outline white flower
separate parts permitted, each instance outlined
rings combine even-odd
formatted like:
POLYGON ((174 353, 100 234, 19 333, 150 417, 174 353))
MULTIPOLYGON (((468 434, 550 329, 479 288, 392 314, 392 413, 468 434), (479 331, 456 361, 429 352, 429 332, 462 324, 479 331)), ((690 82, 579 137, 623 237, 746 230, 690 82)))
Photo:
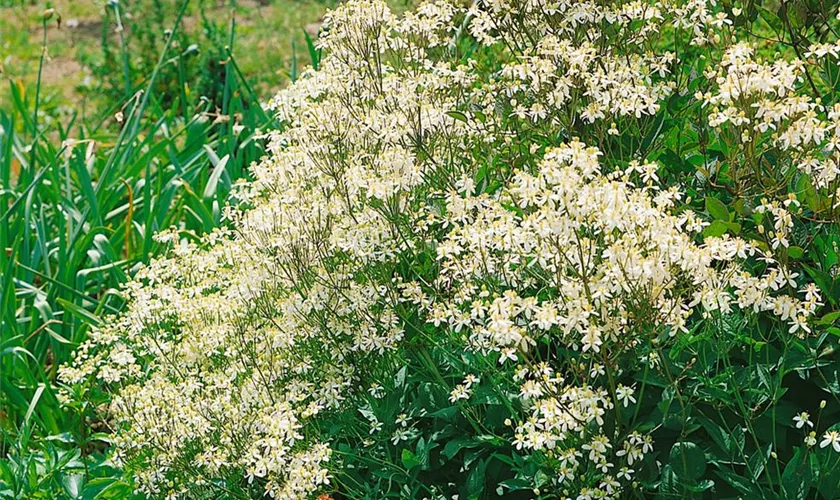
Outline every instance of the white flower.
POLYGON ((395 423, 397 425, 401 425, 399 426, 405 427, 409 424, 410 420, 411 420, 406 413, 402 413, 397 416, 395 423))
POLYGON ((370 422, 370 429, 369 434, 373 434, 380 431, 383 427, 383 423, 377 420, 373 420, 371 421, 370 422))
POLYGON ((636 400, 633 396, 635 391, 632 387, 628 387, 620 384, 619 385, 616 390, 616 396, 618 400, 622 402, 624 407, 628 407, 629 403, 636 403, 636 400))
POLYGON ((794 333, 801 329, 805 332, 810 333, 810 329, 807 324, 807 320, 806 316, 802 314, 799 314, 791 318, 791 326, 788 333, 794 333))
POLYGON ((451 391, 449 401, 454 403, 460 400, 464 400, 470 398, 470 392, 468 388, 463 384, 459 384, 451 391))
POLYGON ((840 452, 840 432, 832 430, 833 431, 827 431, 823 436, 823 440, 820 444, 820 448, 824 448, 831 445, 836 452, 840 452))
POLYGON ((796 424, 797 429, 801 428, 806 425, 813 428, 813 423, 809 419, 810 416, 808 412, 803 412, 793 417, 793 419, 796 424))
POLYGON ((514 362, 518 360, 515 349, 509 348, 505 348, 500 351, 501 355, 499 359, 499 363, 502 364, 507 360, 513 361, 514 362))
POLYGON ((633 469, 626 467, 621 467, 616 475, 618 479, 624 479, 630 481, 635 471, 633 469))
POLYGON ((391 441, 394 446, 398 445, 401 441, 405 441, 409 439, 409 433, 404 429, 397 429, 392 436, 391 441))
POLYGON ((369 394, 375 398, 379 399, 384 397, 385 392, 384 387, 377 383, 372 383, 368 390, 369 394))

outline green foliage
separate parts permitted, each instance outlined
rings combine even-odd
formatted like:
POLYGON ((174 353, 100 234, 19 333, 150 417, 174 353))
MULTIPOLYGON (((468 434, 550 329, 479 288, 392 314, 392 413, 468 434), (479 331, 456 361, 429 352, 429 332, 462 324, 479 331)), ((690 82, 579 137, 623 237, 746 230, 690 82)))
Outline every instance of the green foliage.
MULTIPOLYGON (((170 44, 172 48, 163 64, 159 67, 154 90, 163 109, 178 109, 185 118, 192 115, 198 107, 206 107, 209 100, 211 109, 222 110, 230 98, 226 93, 234 82, 227 81, 230 73, 225 67, 231 60, 229 55, 234 49, 237 27, 236 20, 237 2, 230 2, 231 21, 220 22, 219 15, 211 12, 220 7, 214 0, 132 0, 123 2, 112 0, 107 3, 103 13, 100 42, 96 49, 88 48, 80 53, 80 62, 90 69, 97 85, 84 91, 93 97, 122 102, 144 86, 158 62, 157 58, 166 44, 170 44), (180 20, 172 26, 172 20, 176 18, 180 20)), ((296 43, 294 37, 291 41, 291 68, 287 75, 292 81, 296 80, 301 63, 296 52, 296 43)), ((302 30, 308 54, 308 63, 317 66, 318 52, 310 35, 302 30)), ((248 47, 242 47, 242 52, 251 58, 248 47)), ((257 78, 263 78, 267 75, 253 75, 257 78)))
POLYGON ((37 451, 24 447, 11 449, 6 460, 0 462, 0 496, 5 498, 52 499, 58 498, 79 499, 123 499, 131 496, 132 491, 130 485, 119 478, 119 471, 100 451, 83 457, 81 449, 75 446, 73 440, 64 435, 53 436, 38 447, 37 451))
MULTIPOLYGON (((573 113, 536 123, 516 117, 510 98, 497 100, 494 117, 477 107, 463 106, 445 113, 456 122, 489 127, 512 140, 473 145, 453 165, 473 167, 478 194, 495 197, 517 171, 536 172, 537 153, 579 137, 604 151, 603 164, 620 171, 638 161, 655 163, 661 185, 678 187, 688 195, 674 206, 675 214, 697 214, 705 225, 694 238, 697 245, 715 238, 745 238, 795 274, 779 286, 794 296, 805 283, 814 283, 824 303, 806 335, 792 331, 789 321, 750 309, 693 313, 687 331, 678 334, 644 322, 647 304, 641 298, 632 314, 633 349, 601 359, 613 402, 602 431, 621 440, 636 431, 654 436, 655 449, 635 464, 634 488, 623 493, 629 498, 833 498, 840 489, 840 454, 820 443, 825 433, 840 429, 840 272, 837 182, 824 188, 799 168, 803 152, 781 147, 773 136, 754 133, 747 142, 737 127, 709 127, 706 94, 714 91, 714 81, 705 75, 721 59, 716 47, 695 47, 667 32, 650 48, 675 50, 686 63, 672 67, 679 88, 651 115, 620 117, 617 124, 583 121, 573 113), (778 243, 774 218, 763 207, 765 199, 796 204, 786 245, 778 243), (620 405, 615 385, 634 386, 635 401, 620 405), (796 416, 808 411, 811 423, 798 426, 796 416)), ((112 385, 82 393, 60 411, 55 384, 56 371, 93 326, 125 306, 115 289, 160 250, 151 235, 175 225, 190 242, 220 225, 222 208, 233 183, 262 152, 255 130, 271 124, 240 73, 224 41, 234 34, 202 18, 203 38, 177 30, 165 37, 163 24, 179 13, 162 0, 154 0, 158 21, 130 27, 141 54, 108 46, 97 74, 106 78, 109 95, 129 98, 116 137, 100 125, 71 123, 45 134, 38 120, 38 89, 33 102, 20 88, 12 87, 16 109, 0 116, 0 264, 2 451, 9 459, 0 463, 0 497, 124 498, 134 486, 107 459, 110 444, 98 405, 110 400, 112 385)), ((397 349, 382 356, 347 355, 359 372, 341 408, 326 410, 304 428, 306 439, 321 438, 333 448, 329 493, 341 498, 534 498, 575 497, 555 481, 561 462, 551 450, 525 450, 509 437, 528 409, 508 366, 468 348, 464 335, 401 309, 401 321, 411 325, 397 349), (452 401, 451 392, 467 373, 479 378, 468 399, 452 401)), ((802 58, 812 43, 834 40, 838 2, 722 2, 716 9, 734 19, 733 33, 756 42, 761 57, 802 58)), ((593 360, 551 337, 538 340, 531 355, 575 383, 588 383, 593 360)), ((464 32, 447 49, 456 63, 472 58, 476 74, 498 77, 510 47, 483 47, 464 32)), ((433 284, 440 271, 435 246, 416 246, 410 260, 364 270, 433 284)), ((800 86, 827 109, 840 102, 840 72, 832 59, 806 68, 800 86)), ((243 480, 238 469, 221 480, 232 498, 261 497, 262 483, 243 480)), ((451 185, 445 173, 430 174, 428 200, 451 185)), ((769 266, 759 257, 744 259, 744 270, 760 276, 769 266)), ((307 55, 316 70, 322 55, 307 35, 307 55)), ((278 292, 254 309, 271 312, 284 295, 278 292)), ((526 291, 543 301, 563 292, 538 288, 526 291)), ((108 11, 117 18, 137 5, 111 3, 108 11)), ((309 348, 314 359, 333 357, 321 343, 309 348)), ((199 486, 189 492, 196 498, 211 498, 216 490, 199 486)), ((298 62, 295 51, 289 77, 299 79, 298 62)), ((373 272, 356 278, 360 283, 381 278, 373 272)), ((521 217, 528 209, 510 205, 510 212, 521 217)), ((429 240, 439 243, 447 233, 442 229, 429 240)), ((164 333, 177 338, 175 326, 166 324, 164 333)), ((410 225, 395 213, 394 227, 410 225)), ((503 288, 488 278, 485 286, 503 288)))
POLYGON ((127 100, 135 92, 145 86, 146 80, 157 66, 158 56, 166 45, 172 47, 164 64, 159 67, 154 89, 162 107, 179 109, 187 117, 202 96, 209 99, 220 108, 222 104, 221 91, 226 85, 223 77, 226 72, 218 70, 225 60, 229 40, 215 23, 205 16, 199 2, 176 0, 140 0, 124 2, 114 0, 108 2, 104 11, 99 51, 88 51, 81 53, 81 61, 89 68, 99 84, 93 92, 118 101, 127 100), (201 30, 187 26, 185 16, 201 16, 201 30), (172 27, 172 19, 179 20, 172 27), (117 37, 112 36, 112 31, 116 31, 117 37))
POLYGON ((162 96, 157 82, 172 52, 181 51, 163 46, 142 90, 106 115, 87 122, 78 116, 42 118, 40 84, 33 88, 11 84, 12 109, 0 110, 0 208, 0 332, 0 454, 9 461, 0 461, 0 497, 27 498, 124 498, 130 489, 104 454, 109 443, 104 423, 93 419, 91 406, 62 408, 56 396, 55 373, 103 316, 117 313, 124 304, 118 290, 138 266, 155 255, 159 246, 152 237, 156 232, 175 227, 186 237, 195 238, 221 225, 222 208, 233 183, 247 174, 245 168, 264 153, 257 132, 272 123, 227 52, 228 63, 218 71, 220 107, 204 100, 179 109, 169 108, 169 96, 183 96, 190 90, 182 79, 179 93, 170 89, 162 96))

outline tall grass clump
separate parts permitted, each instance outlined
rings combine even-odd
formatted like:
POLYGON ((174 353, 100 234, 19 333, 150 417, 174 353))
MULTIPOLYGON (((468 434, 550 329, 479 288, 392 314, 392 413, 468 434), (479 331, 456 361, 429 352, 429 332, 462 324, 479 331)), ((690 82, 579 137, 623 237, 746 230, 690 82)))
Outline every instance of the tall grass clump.
POLYGON ((118 498, 131 490, 114 475, 116 469, 103 451, 109 446, 108 423, 97 418, 97 409, 88 404, 61 406, 55 383, 59 366, 71 360, 70 354, 105 317, 119 312, 125 304, 119 288, 161 248, 152 235, 163 230, 177 231, 182 237, 197 239, 220 225, 225 200, 247 165, 265 154, 259 132, 273 121, 264 111, 228 53, 222 87, 223 107, 202 99, 185 115, 182 109, 170 109, 154 90, 159 71, 173 64, 167 44, 142 89, 94 120, 85 120, 77 114, 45 120, 40 74, 34 87, 11 81, 8 104, 0 112, 0 360, 0 497, 27 498, 118 498))
MULTIPOLYGON (((93 97, 102 96, 120 101, 127 99, 146 84, 153 71, 158 70, 153 89, 163 107, 181 109, 182 115, 189 116, 200 100, 209 101, 218 108, 222 108, 229 73, 224 66, 234 40, 234 24, 229 29, 208 17, 207 11, 219 3, 200 0, 188 2, 181 0, 137 0, 121 1, 113 0, 106 3, 101 13, 102 28, 99 44, 80 52, 80 61, 91 70, 92 82, 87 89, 93 97), (167 47, 168 64, 158 67, 158 55, 167 47)), ((235 2, 231 2, 231 16, 235 9, 235 2)))
POLYGON ((282 128, 268 133, 267 155, 251 167, 252 182, 240 185, 223 211, 224 223, 199 239, 163 230, 154 239, 170 251, 141 268, 125 288, 126 311, 92 326, 72 363, 60 367, 61 399, 69 408, 97 408, 111 430, 111 459, 136 494, 157 498, 576 498, 832 498, 840 485, 838 250, 840 107, 836 2, 733 3, 700 0, 642 1, 473 2, 431 1, 398 18, 378 0, 351 0, 328 15, 318 45, 324 57, 270 103, 282 128))

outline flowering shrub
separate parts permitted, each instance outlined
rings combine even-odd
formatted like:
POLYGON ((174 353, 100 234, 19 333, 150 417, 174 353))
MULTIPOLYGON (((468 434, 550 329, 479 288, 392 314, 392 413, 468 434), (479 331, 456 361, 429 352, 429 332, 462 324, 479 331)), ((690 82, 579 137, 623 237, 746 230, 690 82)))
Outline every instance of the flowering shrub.
POLYGON ((648 495, 795 498, 832 493, 840 481, 838 417, 837 300, 838 137, 836 20, 823 15, 804 25, 785 4, 775 13, 757 4, 745 9, 703 0, 608 2, 432 1, 399 18, 377 0, 352 0, 329 15, 319 43, 326 53, 319 66, 270 102, 285 128, 269 133, 269 155, 252 167, 254 182, 239 185, 222 229, 191 243, 174 230, 157 236, 173 243, 169 255, 146 266, 127 289, 129 311, 93 331, 71 366, 62 367, 66 405, 107 403, 115 454, 140 494, 165 498, 362 498, 473 498, 493 496, 594 499, 648 495))

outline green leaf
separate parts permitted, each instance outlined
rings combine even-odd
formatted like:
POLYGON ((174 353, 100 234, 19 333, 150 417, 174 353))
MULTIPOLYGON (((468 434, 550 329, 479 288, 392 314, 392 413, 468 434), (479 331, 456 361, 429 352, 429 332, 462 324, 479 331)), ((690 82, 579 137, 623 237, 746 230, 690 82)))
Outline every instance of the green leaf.
POLYGON ((728 228, 726 223, 718 220, 716 220, 711 224, 703 229, 703 237, 719 237, 726 233, 729 228, 728 228))
POLYGON ((481 445, 481 442, 465 436, 460 436, 448 441, 444 447, 442 453, 446 458, 450 460, 462 449, 475 447, 481 445))
POLYGON ((407 366, 403 366, 396 374, 394 380, 394 386, 398 388, 398 387, 402 387, 405 383, 407 370, 407 366))
POLYGON ((719 200, 715 198, 710 197, 706 197, 705 202, 706 210, 714 219, 722 221, 729 221, 730 219, 729 212, 726 206, 719 200))
POLYGON ((44 392, 46 386, 42 383, 38 385, 38 386, 31 400, 27 410, 24 418, 23 425, 27 425, 43 392, 44 392))
POLYGON ((708 490, 714 486, 715 482, 709 479, 704 480, 695 485, 688 484, 684 484, 683 487, 690 492, 697 493, 702 493, 708 490))
POLYGON ((121 481, 115 481, 102 488, 93 498, 97 500, 104 499, 121 499, 130 497, 133 488, 128 483, 121 481))
POLYGON ((797 500, 806 498, 809 491, 810 469, 806 466, 804 458, 808 456, 803 453, 801 448, 797 448, 792 458, 785 467, 782 477, 782 487, 784 491, 784 497, 797 500))
POLYGON ((808 175, 803 175, 797 180, 796 187, 796 192, 801 193, 807 207, 815 212, 820 212, 822 201, 819 195, 813 186, 808 175))
POLYGON ((740 234, 741 229, 741 225, 737 223, 733 222, 723 222, 723 223, 732 234, 736 235, 740 234))
POLYGON ((800 247, 796 246, 792 246, 788 247, 788 256, 793 259, 800 259, 802 258, 804 254, 804 250, 800 247))
POLYGON ((758 481, 765 469, 770 457, 771 449, 771 444, 768 444, 764 450, 757 450, 751 455, 747 461, 747 471, 751 474, 754 481, 758 481))
POLYGON ((777 35, 783 33, 784 29, 783 24, 781 20, 777 15, 771 12, 765 8, 759 7, 758 9, 760 17, 772 28, 777 35))
POLYGON ((459 121, 465 122, 469 121, 467 117, 464 113, 457 111, 452 110, 454 111, 448 111, 446 114, 451 117, 459 121))
POLYGON ((459 413, 459 409, 454 406, 449 406, 428 414, 428 416, 440 419, 446 421, 452 421, 456 418, 459 413))
POLYGON ((702 476, 706 468, 706 460, 705 455, 701 449, 695 444, 691 442, 676 442, 671 449, 669 462, 675 473, 680 479, 687 480, 697 480, 702 476))
POLYGON ((225 171, 226 166, 229 160, 229 155, 226 155, 217 162, 208 180, 203 193, 203 199, 212 199, 216 194, 218 182, 225 171))
POLYGON ((65 492, 69 498, 79 498, 80 496, 84 474, 68 474, 62 476, 61 482, 65 492))
POLYGON ((723 458, 730 458, 740 451, 733 448, 733 442, 729 432, 728 432, 712 420, 704 416, 700 415, 699 418, 703 428, 706 432, 724 453, 723 458))
POLYGON ((411 450, 404 448, 401 454, 401 460, 404 467, 409 470, 421 464, 421 462, 415 454, 411 450))
POLYGON ((417 443, 416 448, 415 454, 419 461, 420 461, 420 465, 423 470, 429 470, 429 457, 431 450, 439 446, 439 444, 431 441, 427 442, 424 437, 420 437, 417 443))
POLYGON ((466 499, 476 499, 480 498, 486 483, 485 478, 485 474, 487 467, 487 460, 481 459, 471 470, 467 479, 466 490, 466 499))
POLYGON ((304 35, 307 46, 307 49, 309 53, 311 65, 314 70, 318 70, 321 58, 321 50, 316 47, 315 43, 312 38, 306 30, 303 30, 304 35))
POLYGON ((833 325, 840 317, 840 311, 835 311, 824 315, 817 322, 817 324, 824 325, 833 325))
POLYGON ((661 475, 661 479, 659 483, 658 490, 660 493, 666 497, 678 497, 680 492, 679 482, 675 474, 671 465, 665 465, 662 470, 661 475))
POLYGON ((761 498, 762 496, 753 485, 751 481, 726 469, 719 469, 714 472, 727 482, 731 486, 741 493, 747 496, 745 498, 761 498))
POLYGON ((100 319, 94 314, 81 307, 74 303, 60 297, 56 300, 66 311, 90 325, 95 326, 99 326, 101 323, 100 319))
POLYGON ((643 140, 639 150, 644 152, 643 155, 647 153, 650 146, 658 136, 659 136, 666 121, 667 113, 663 110, 655 116, 655 120, 650 129, 643 140))
POLYGON ((530 482, 526 480, 522 479, 509 479, 499 483, 499 486, 502 486, 510 491, 532 490, 532 486, 530 482))

